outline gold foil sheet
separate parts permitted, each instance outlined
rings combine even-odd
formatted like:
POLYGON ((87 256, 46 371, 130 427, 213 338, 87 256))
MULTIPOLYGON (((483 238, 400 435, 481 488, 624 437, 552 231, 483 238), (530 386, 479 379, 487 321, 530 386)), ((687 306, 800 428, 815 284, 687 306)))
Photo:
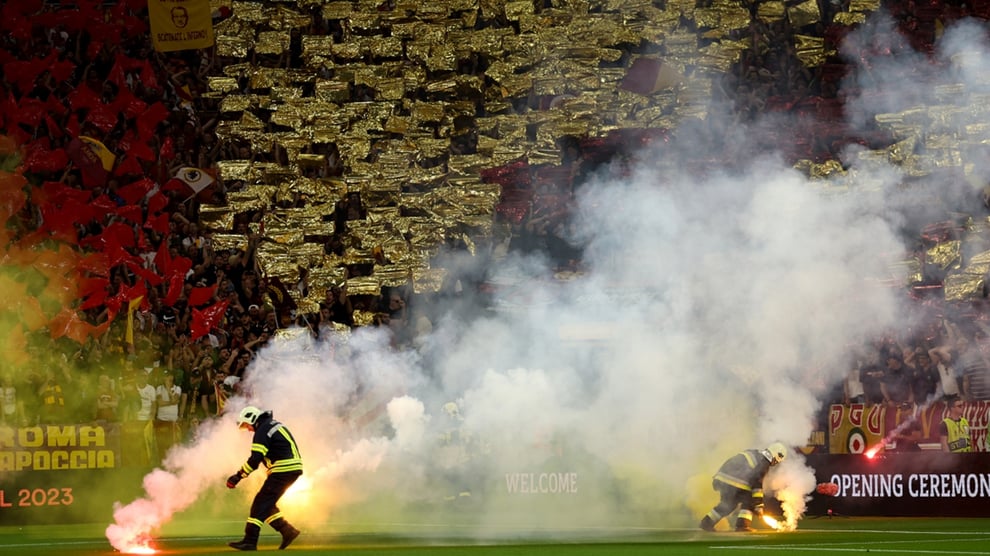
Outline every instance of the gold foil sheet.
POLYGON ((266 17, 263 4, 258 2, 243 1, 234 1, 231 5, 234 16, 242 20, 258 23, 265 21, 266 17))
POLYGON ((380 294, 381 288, 381 281, 377 278, 373 276, 351 277, 346 282, 347 292, 349 296, 368 295, 376 296, 380 294))
POLYGON ((253 174, 250 161, 242 160, 227 160, 225 161, 218 161, 217 165, 219 174, 221 179, 226 182, 237 180, 251 181, 253 174))
POLYGON ((405 265, 376 265, 373 276, 384 286, 391 287, 399 287, 408 284, 412 278, 413 274, 412 268, 405 265))
POLYGON ((438 268, 429 268, 425 269, 413 269, 413 289, 415 293, 424 293, 435 292, 440 290, 447 275, 446 269, 438 268))
POLYGON ((236 78, 226 77, 208 77, 207 80, 209 90, 225 93, 229 93, 238 89, 238 84, 236 78))
POLYGON ((324 299, 326 291, 333 286, 339 287, 345 284, 346 268, 341 266, 326 264, 319 264, 319 265, 309 269, 308 279, 310 290, 310 295, 315 296, 319 299, 324 299))
POLYGON ((879 9, 881 0, 849 0, 849 12, 874 12, 879 9))
POLYGON ((353 318, 355 326, 370 326, 375 324, 377 313, 369 311, 361 310, 356 309, 353 313, 353 318))
POLYGON ((248 240, 247 236, 241 234, 223 233, 213 233, 211 236, 212 245, 215 252, 227 250, 246 250, 248 246, 248 240))
POLYGON ((865 23, 868 14, 864 12, 841 12, 836 14, 833 19, 834 23, 845 26, 853 26, 865 23))
POLYGON ((217 55, 230 57, 241 58, 247 57, 249 48, 253 45, 244 38, 231 35, 219 35, 215 37, 217 55))
POLYGON ((943 281, 943 294, 946 302, 952 302, 973 301, 982 299, 987 270, 990 270, 990 264, 983 272, 964 272, 947 276, 943 281))
POLYGON ((220 206, 211 206, 203 205, 200 209, 199 220, 205 228, 214 231, 232 230, 234 214, 229 208, 220 206))
POLYGON ((347 20, 355 11, 354 3, 347 1, 338 1, 328 1, 322 5, 322 15, 324 19, 331 20, 347 20))
POLYGON ((290 37, 288 32, 271 31, 259 33, 255 46, 255 52, 258 54, 281 54, 289 49, 290 37))
POLYGON ((819 23, 822 19, 817 0, 806 0, 795 5, 793 4, 787 8, 787 15, 793 28, 799 28, 819 23))
POLYGON ((533 2, 527 0, 510 0, 505 3, 504 12, 508 21, 518 21, 522 16, 533 15, 534 11, 534 7, 533 2))
POLYGON ((765 21, 770 22, 776 21, 782 19, 785 15, 785 4, 781 1, 772 0, 770 1, 760 3, 757 9, 757 14, 759 18, 765 21))
POLYGON ((825 63, 827 54, 824 48, 824 38, 805 35, 795 34, 794 37, 796 55, 805 67, 816 67, 825 63))
POLYGON ((958 240, 950 240, 942 242, 927 250, 926 255, 926 261, 944 270, 955 268, 961 263, 961 242, 958 240))

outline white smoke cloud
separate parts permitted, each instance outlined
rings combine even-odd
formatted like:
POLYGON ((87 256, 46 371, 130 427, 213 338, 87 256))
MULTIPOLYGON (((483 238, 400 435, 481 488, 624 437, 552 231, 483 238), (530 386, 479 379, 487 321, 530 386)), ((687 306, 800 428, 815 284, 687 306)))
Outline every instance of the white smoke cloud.
MULTIPOLYGON (((771 155, 754 156, 745 167, 710 168, 702 175, 681 170, 680 157, 696 159, 705 146, 687 141, 687 130, 660 153, 639 153, 640 164, 621 176, 602 174, 581 188, 572 236, 585 246, 585 273, 566 281, 554 280, 541 260, 508 255, 484 272, 460 261, 466 273, 492 272, 491 281, 502 286, 493 310, 454 313, 431 305, 432 331, 411 350, 392 350, 387 329, 359 328, 344 342, 319 342, 299 333, 261 351, 245 383, 250 398, 230 401, 235 409, 249 402, 269 409, 295 433, 304 457, 308 495, 288 496, 282 508, 289 520, 310 526, 370 514, 379 519, 458 521, 460 533, 527 532, 589 526, 640 525, 690 527, 715 503, 709 480, 723 460, 740 450, 779 440, 796 447, 805 444, 826 393, 844 376, 851 347, 884 330, 904 325, 898 290, 882 283, 904 252, 898 188, 902 175, 896 168, 876 165, 853 168, 860 182, 879 186, 833 195, 771 155)), ((248 456, 249 442, 226 418, 201 433, 201 443, 173 451, 164 468, 145 479, 148 498, 117 509, 121 529, 146 518, 145 529, 222 490, 222 481, 248 456)), ((869 59, 869 84, 883 88, 904 82, 905 76, 933 74, 925 59, 900 43, 882 44, 868 33, 890 33, 892 26, 881 20, 850 40, 898 55, 869 59)), ((954 62, 950 81, 985 75, 983 35, 964 24, 946 40, 945 57, 954 62)), ((815 482, 811 470, 796 456, 774 473, 796 521, 815 482)), ((901 99, 851 98, 852 121, 868 127, 874 115, 932 99, 917 89, 901 99)))

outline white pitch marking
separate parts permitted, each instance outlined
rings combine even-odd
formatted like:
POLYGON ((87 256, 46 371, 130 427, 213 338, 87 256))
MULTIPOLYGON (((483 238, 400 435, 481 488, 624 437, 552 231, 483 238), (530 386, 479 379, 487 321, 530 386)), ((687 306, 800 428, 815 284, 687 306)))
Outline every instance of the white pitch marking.
POLYGON ((714 546, 709 548, 716 549, 724 549, 728 550, 735 549, 778 551, 810 551, 818 553, 831 552, 855 552, 860 553, 867 552, 905 554, 934 554, 938 555, 953 554, 977 556, 978 555, 990 555, 990 552, 984 551, 961 551, 939 550, 918 550, 865 548, 861 546, 856 548, 827 548, 819 546, 796 547, 792 546, 730 546, 714 546))

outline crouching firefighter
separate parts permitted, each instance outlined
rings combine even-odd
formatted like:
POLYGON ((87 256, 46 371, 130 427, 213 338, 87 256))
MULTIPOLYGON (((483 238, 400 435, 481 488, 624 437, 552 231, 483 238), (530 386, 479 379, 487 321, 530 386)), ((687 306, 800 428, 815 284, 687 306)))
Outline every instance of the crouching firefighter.
POLYGON ((762 517, 764 505, 763 492, 763 481, 771 467, 784 460, 788 451, 782 443, 776 442, 764 449, 751 449, 743 451, 726 460, 714 476, 712 485, 714 490, 719 493, 720 501, 701 521, 700 528, 706 531, 714 531, 716 524, 724 517, 729 515, 738 508, 735 531, 753 531, 751 526, 754 516, 762 517))
POLYGON ((302 475, 302 461, 296 441, 286 426, 273 418, 272 411, 265 411, 253 406, 247 406, 240 413, 237 420, 238 428, 253 432, 251 454, 241 469, 227 479, 226 485, 230 490, 262 464, 267 468, 268 476, 253 500, 243 540, 227 543, 233 548, 244 551, 256 551, 262 523, 267 523, 282 535, 282 540, 278 548, 285 550, 301 533, 283 517, 277 503, 290 486, 302 475))

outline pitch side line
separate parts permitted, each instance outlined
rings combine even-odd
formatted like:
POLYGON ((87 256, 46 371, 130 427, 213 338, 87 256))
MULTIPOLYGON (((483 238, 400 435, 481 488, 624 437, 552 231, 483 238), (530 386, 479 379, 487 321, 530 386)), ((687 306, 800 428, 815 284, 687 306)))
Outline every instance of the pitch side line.
POLYGON ((963 551, 941 550, 920 550, 888 549, 866 548, 862 546, 855 548, 839 548, 809 547, 759 546, 714 546, 709 548, 716 549, 724 549, 729 550, 734 549, 757 550, 780 551, 800 551, 821 553, 830 552, 853 552, 862 553, 867 551, 874 553, 915 554, 927 554, 946 555, 951 554, 977 556, 982 555, 990 555, 990 552, 984 551, 963 551))

